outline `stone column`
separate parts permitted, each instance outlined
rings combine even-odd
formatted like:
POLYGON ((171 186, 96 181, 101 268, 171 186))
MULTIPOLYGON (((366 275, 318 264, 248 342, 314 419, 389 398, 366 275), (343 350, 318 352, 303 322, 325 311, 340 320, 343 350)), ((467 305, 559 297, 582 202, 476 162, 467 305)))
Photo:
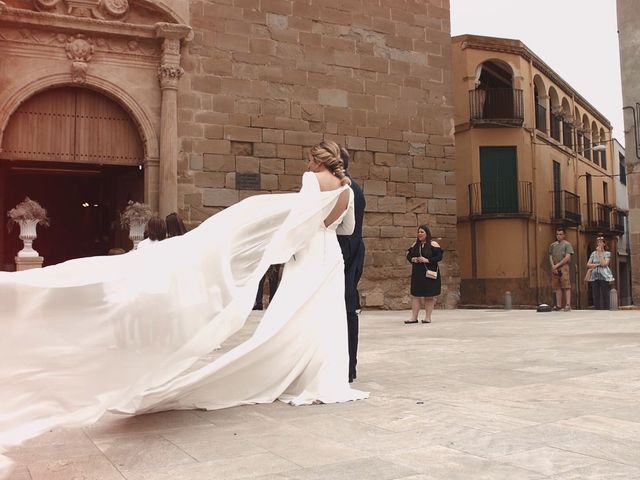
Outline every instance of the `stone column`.
POLYGON ((144 200, 151 208, 155 212, 160 212, 159 203, 159 160, 156 156, 155 158, 146 158, 143 163, 144 167, 144 186, 145 196, 144 200))
POLYGON ((640 36, 638 32, 638 26, 640 22, 640 10, 634 0, 617 0, 617 8, 621 69, 623 105, 625 128, 625 160, 627 168, 627 184, 629 203, 629 211, 628 222, 629 226, 630 254, 632 277, 632 296, 634 305, 640 305, 640 110, 640 82, 636 81, 640 73, 640 57, 637 53, 640 48, 640 36))
POLYGON ((157 36, 163 39, 161 60, 158 72, 161 89, 161 108, 159 178, 159 213, 162 218, 172 212, 177 211, 177 174, 178 152, 177 111, 177 92, 179 80, 184 72, 180 64, 180 52, 181 40, 187 37, 191 31, 188 26, 163 23, 158 23, 156 27, 157 36))

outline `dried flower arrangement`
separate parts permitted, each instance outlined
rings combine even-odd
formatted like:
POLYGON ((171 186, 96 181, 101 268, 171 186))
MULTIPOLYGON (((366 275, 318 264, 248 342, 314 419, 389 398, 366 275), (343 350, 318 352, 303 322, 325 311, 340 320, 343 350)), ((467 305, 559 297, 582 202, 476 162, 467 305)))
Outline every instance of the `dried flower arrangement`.
POLYGON ((9 231, 10 231, 13 225, 25 221, 36 221, 38 225, 49 226, 50 219, 47 215, 47 211, 38 202, 31 199, 28 196, 14 208, 10 210, 7 214, 9 218, 7 226, 9 231))
POLYGON ((126 207, 120 215, 121 227, 126 228, 136 224, 146 224, 153 215, 151 208, 148 204, 137 202, 129 201, 126 207))

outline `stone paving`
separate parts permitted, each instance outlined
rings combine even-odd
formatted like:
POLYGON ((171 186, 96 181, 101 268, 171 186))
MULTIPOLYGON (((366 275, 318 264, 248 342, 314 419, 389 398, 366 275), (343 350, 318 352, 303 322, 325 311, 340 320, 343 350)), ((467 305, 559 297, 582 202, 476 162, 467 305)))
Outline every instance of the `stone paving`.
MULTIPOLYGON (((442 480, 473 479, 537 480, 640 479, 640 311, 547 313, 525 311, 459 310, 436 312, 431 325, 402 325, 408 312, 366 312, 361 315, 361 352, 357 387, 372 391, 370 400, 343 404, 294 407, 281 403, 241 407, 214 412, 196 411, 169 412, 130 418, 109 416, 89 428, 52 431, 11 452, 18 465, 10 480, 206 480, 221 479, 284 480, 365 479, 442 480)), ((244 336, 254 327, 259 315, 254 313, 244 336)))

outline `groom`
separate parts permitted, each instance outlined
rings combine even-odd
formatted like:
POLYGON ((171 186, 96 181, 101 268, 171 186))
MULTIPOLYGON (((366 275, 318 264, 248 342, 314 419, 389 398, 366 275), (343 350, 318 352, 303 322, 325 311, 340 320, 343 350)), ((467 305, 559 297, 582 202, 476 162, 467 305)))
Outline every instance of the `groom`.
MULTIPOLYGON (((355 227, 352 235, 338 235, 338 241, 342 251, 345 267, 345 299, 347 315, 349 362, 349 382, 351 383, 356 377, 357 352, 359 323, 358 311, 361 307, 357 287, 363 271, 365 252, 365 247, 362 236, 363 219, 366 203, 362 188, 351 178, 351 187, 354 193, 355 227)), ((349 154, 345 148, 341 147, 340 151, 346 175, 350 177, 348 172, 349 154)))

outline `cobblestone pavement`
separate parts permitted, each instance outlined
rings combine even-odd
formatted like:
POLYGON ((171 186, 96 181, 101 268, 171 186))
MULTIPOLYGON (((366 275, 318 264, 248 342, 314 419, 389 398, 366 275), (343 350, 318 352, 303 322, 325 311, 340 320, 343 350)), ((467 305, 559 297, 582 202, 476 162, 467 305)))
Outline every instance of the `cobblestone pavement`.
MULTIPOLYGON (((601 312, 585 311, 538 313, 527 311, 458 310, 435 312, 433 324, 404 325, 408 312, 366 312, 361 315, 361 351, 357 387, 372 391, 370 400, 341 404, 294 407, 281 403, 241 407, 214 412, 196 411, 168 412, 137 417, 110 416, 85 429, 55 430, 32 441, 11 453, 18 466, 10 480, 207 480, 211 479, 310 480, 332 479, 419 480, 494 479, 517 480, 640 479, 640 311, 601 312)), ((246 338, 260 316, 255 312, 243 334, 246 338)))

